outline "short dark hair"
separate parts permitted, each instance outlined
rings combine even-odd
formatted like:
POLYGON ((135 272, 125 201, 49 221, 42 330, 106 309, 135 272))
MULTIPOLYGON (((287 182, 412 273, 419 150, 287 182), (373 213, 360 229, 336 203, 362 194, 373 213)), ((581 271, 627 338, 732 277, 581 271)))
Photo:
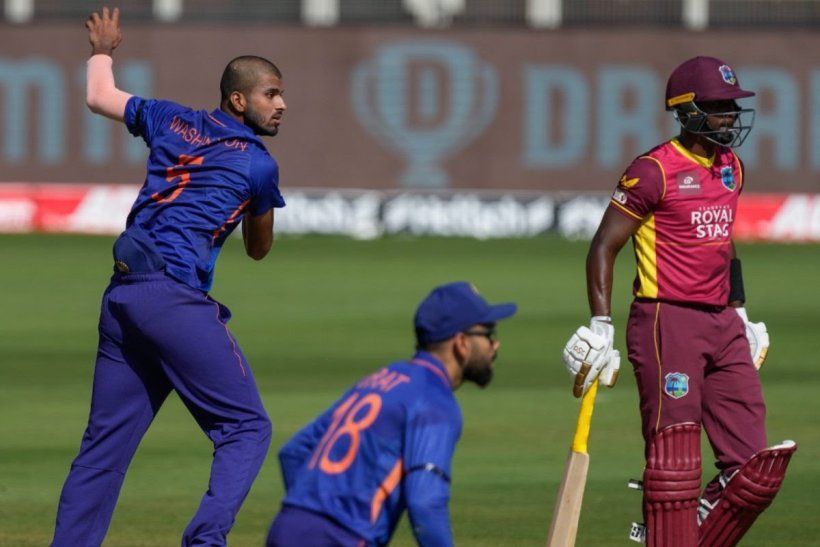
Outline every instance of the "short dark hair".
POLYGON ((420 343, 417 338, 416 346, 416 350, 424 351, 430 353, 432 353, 441 350, 452 337, 444 340, 434 342, 420 343))
POLYGON ((272 73, 278 78, 282 79, 282 74, 278 67, 273 63, 266 59, 258 56, 247 55, 234 58, 228 63, 223 72, 220 83, 221 101, 227 101, 232 93, 236 91, 246 94, 256 83, 260 75, 267 73, 272 73))

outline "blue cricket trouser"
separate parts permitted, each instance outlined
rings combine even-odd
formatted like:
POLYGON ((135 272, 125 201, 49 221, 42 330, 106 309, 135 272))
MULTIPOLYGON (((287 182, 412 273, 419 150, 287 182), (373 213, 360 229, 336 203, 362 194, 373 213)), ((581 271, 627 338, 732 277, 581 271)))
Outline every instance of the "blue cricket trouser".
POLYGON ((366 547, 365 540, 321 514, 293 506, 283 505, 279 513, 273 522, 267 538, 266 547, 366 547))
POLYGON ((72 464, 60 498, 53 545, 74 547, 99 546, 107 532, 124 476, 139 443, 170 391, 174 389, 215 447, 209 485, 197 511, 183 534, 182 545, 224 545, 237 513, 264 460, 271 439, 271 425, 262 404, 249 366, 226 325, 231 312, 203 293, 174 280, 161 272, 138 274, 115 274, 103 297, 99 327, 100 336, 94 376, 90 416, 77 457, 72 464))

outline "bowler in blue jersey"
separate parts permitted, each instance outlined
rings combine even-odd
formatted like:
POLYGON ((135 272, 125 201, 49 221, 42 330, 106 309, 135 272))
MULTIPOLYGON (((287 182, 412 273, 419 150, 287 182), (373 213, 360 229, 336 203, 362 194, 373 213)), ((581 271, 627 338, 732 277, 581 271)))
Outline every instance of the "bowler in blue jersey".
POLYGON ((436 287, 420 304, 414 317, 417 351, 412 358, 395 362, 358 381, 327 410, 291 438, 278 453, 286 492, 281 509, 270 529, 267 542, 268 547, 354 547, 387 545, 403 512, 407 510, 415 538, 421 546, 452 546, 453 542, 448 509, 450 493, 452 457, 462 429, 462 414, 453 393, 465 380, 483 387, 490 382, 499 345, 495 332, 496 322, 515 314, 516 304, 489 305, 470 283, 458 282, 436 287))
POLYGON ((86 23, 93 52, 88 62, 87 102, 92 111, 124 123, 131 134, 142 139, 150 149, 146 178, 113 250, 114 274, 102 300, 89 421, 60 497, 52 545, 76 547, 99 546, 106 535, 125 474, 140 441, 169 393, 175 391, 214 446, 210 480, 195 514, 182 535, 182 545, 222 546, 268 450, 272 429, 246 358, 227 326, 231 311, 208 295, 213 281, 215 263, 224 242, 241 221, 246 254, 259 261, 269 252, 273 241, 273 209, 285 205, 279 190, 277 163, 267 152, 259 136, 276 136, 285 108, 281 71, 272 63, 259 57, 247 56, 234 59, 227 65, 220 83, 221 105, 211 112, 199 111, 168 101, 140 98, 115 88, 111 55, 121 40, 118 10, 92 14, 86 23))

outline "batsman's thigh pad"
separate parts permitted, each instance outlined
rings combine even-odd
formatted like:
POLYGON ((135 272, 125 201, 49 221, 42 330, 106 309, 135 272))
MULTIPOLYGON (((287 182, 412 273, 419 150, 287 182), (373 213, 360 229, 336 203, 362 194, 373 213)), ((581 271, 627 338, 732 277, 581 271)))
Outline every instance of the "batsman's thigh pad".
POLYGON ((737 544, 752 525, 757 517, 771 504, 782 484, 789 462, 798 446, 792 441, 784 441, 782 444, 759 451, 738 470, 728 483, 720 499, 700 526, 700 540, 699 545, 707 547, 731 547, 737 544))
POLYGON ((697 511, 701 477, 700 426, 694 423, 678 423, 666 427, 656 434, 649 444, 646 466, 643 479, 644 495, 644 511, 646 522, 646 544, 651 547, 673 546, 684 547, 693 547, 697 545, 698 539, 697 511))

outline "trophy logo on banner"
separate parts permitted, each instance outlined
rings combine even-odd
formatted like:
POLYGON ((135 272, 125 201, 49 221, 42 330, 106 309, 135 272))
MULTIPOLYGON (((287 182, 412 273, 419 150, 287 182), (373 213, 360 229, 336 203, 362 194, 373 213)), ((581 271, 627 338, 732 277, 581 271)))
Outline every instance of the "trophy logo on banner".
POLYGON ((472 49, 459 44, 437 40, 414 40, 389 43, 379 48, 372 58, 359 64, 352 73, 351 90, 353 106, 360 123, 378 140, 406 157, 408 161, 408 168, 401 176, 401 184, 406 187, 444 188, 448 185, 448 176, 440 164, 447 157, 471 143, 484 130, 495 115, 498 99, 498 76, 490 65, 481 61, 472 49))

